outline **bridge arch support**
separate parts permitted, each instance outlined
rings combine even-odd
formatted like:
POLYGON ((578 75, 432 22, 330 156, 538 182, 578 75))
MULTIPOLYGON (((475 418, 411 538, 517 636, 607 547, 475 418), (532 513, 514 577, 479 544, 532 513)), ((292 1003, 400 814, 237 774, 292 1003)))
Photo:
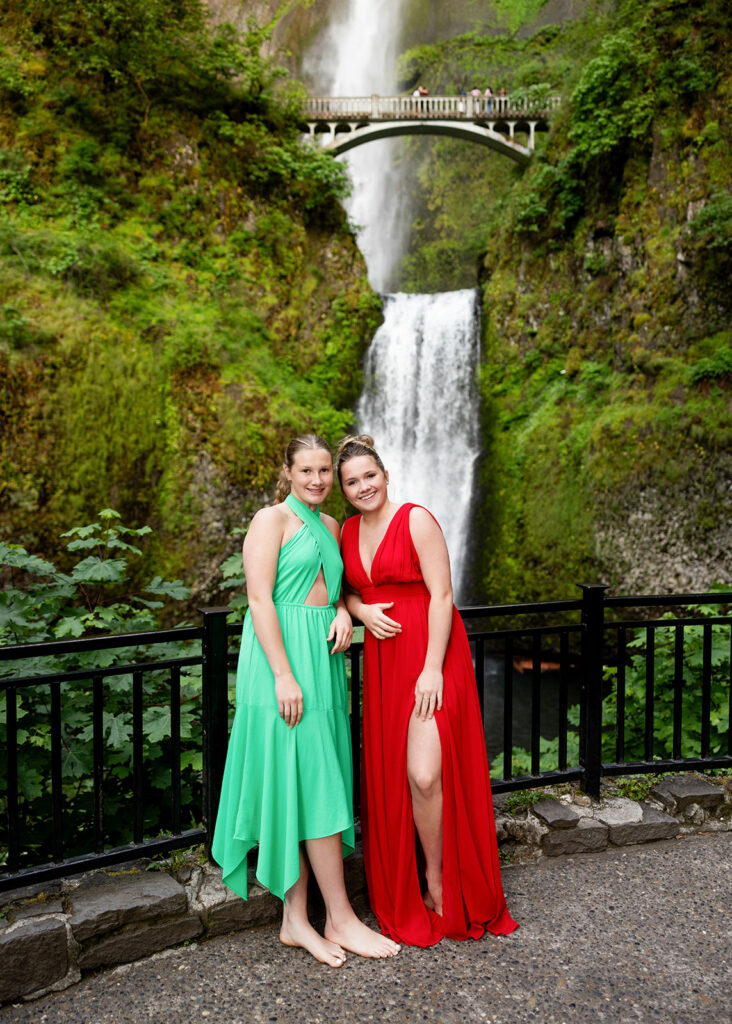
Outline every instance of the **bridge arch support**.
POLYGON ((331 139, 321 147, 337 155, 374 140, 409 135, 442 135, 460 139, 487 147, 525 166, 531 162, 535 131, 544 129, 537 118, 516 124, 512 121, 504 123, 502 119, 496 117, 495 121, 478 123, 432 120, 401 120, 390 122, 341 121, 337 122, 315 121, 308 123, 309 134, 314 136, 329 135, 331 139), (529 146, 524 146, 514 140, 514 132, 517 127, 519 131, 525 131, 529 138, 529 146), (497 126, 503 128, 504 132, 497 130, 497 126))

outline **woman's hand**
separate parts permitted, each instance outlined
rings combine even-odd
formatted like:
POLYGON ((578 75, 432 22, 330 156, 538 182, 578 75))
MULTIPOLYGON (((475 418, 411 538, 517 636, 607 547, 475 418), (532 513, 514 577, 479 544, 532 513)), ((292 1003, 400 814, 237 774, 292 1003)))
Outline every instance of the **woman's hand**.
POLYGON ((280 716, 291 729, 300 722, 303 714, 303 697, 302 690, 291 671, 275 676, 275 692, 280 716))
POLYGON ((334 643, 330 653, 333 654, 342 652, 348 649, 351 643, 353 631, 352 619, 345 607, 337 607, 336 614, 332 621, 327 639, 327 643, 334 639, 334 643))
POLYGON ((393 607, 393 602, 384 603, 364 604, 359 608, 359 616, 368 630, 378 639, 385 639, 393 637, 401 633, 401 625, 385 614, 385 610, 393 607))
POLYGON ((443 687, 443 673, 434 669, 424 669, 418 678, 415 688, 415 704, 414 715, 424 721, 433 718, 435 711, 442 709, 443 687))

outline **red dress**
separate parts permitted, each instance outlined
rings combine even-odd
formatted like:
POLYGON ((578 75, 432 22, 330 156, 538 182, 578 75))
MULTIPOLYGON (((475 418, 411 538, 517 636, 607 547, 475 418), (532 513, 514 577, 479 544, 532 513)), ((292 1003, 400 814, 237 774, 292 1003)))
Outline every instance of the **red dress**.
POLYGON ((397 942, 426 947, 444 938, 479 938, 486 929, 496 934, 508 934, 517 927, 507 910, 501 881, 486 750, 471 654, 462 618, 453 607, 453 624, 443 666, 443 707, 435 714, 442 751, 443 820, 443 916, 428 909, 422 899, 417 856, 418 843, 407 776, 407 732, 414 705, 415 682, 423 668, 428 639, 429 596, 409 529, 410 503, 400 506, 375 554, 369 580, 359 556, 360 515, 346 520, 342 530, 342 549, 345 577, 365 603, 395 602, 387 614, 401 624, 402 632, 392 639, 378 640, 365 630, 362 794, 361 813, 365 867, 371 906, 383 932, 397 942))

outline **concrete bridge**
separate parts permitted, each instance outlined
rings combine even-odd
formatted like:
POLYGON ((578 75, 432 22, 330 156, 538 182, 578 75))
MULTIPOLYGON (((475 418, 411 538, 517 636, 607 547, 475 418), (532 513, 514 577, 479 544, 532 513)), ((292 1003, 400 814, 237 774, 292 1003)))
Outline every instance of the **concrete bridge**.
POLYGON ((373 95, 368 97, 309 97, 303 112, 309 136, 320 140, 323 149, 339 154, 375 139, 412 134, 446 135, 484 145, 523 165, 530 163, 537 132, 548 130, 549 120, 561 101, 557 95, 538 101, 529 101, 509 96, 495 96, 490 99, 468 95, 407 97, 373 95))

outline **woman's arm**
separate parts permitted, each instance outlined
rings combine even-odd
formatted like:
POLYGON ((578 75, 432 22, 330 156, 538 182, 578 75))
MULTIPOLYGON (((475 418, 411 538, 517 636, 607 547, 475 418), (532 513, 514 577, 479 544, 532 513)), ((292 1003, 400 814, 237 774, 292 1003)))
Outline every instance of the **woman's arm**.
POLYGON ((280 624, 272 598, 275 581, 277 564, 285 527, 285 518, 276 506, 260 510, 255 514, 244 541, 242 554, 244 570, 246 576, 249 608, 255 633, 275 678, 275 693, 281 717, 290 728, 298 724, 303 715, 303 700, 302 691, 294 676, 285 650, 280 624))
MULTIPOLYGON (((342 652, 349 648, 352 640, 353 626, 351 617, 341 594, 335 604, 336 615, 332 622, 326 642, 334 641, 330 654, 342 652)), ((329 516, 322 516, 323 521, 334 537, 340 548, 340 528, 336 520, 329 516)))
POLYGON ((362 601, 360 595, 354 591, 346 588, 345 597, 345 602, 352 618, 360 620, 364 625, 376 638, 381 640, 390 638, 401 633, 401 625, 386 615, 386 609, 393 607, 393 602, 387 602, 367 604, 362 601))
POLYGON ((441 710, 443 686, 442 667, 452 627, 453 607, 453 596, 448 552, 442 532, 434 519, 424 508, 416 507, 410 510, 409 524, 412 540, 418 556, 423 577, 430 594, 430 601, 428 613, 428 642, 424 665, 415 687, 415 715, 425 720, 433 717, 435 710, 441 710))

